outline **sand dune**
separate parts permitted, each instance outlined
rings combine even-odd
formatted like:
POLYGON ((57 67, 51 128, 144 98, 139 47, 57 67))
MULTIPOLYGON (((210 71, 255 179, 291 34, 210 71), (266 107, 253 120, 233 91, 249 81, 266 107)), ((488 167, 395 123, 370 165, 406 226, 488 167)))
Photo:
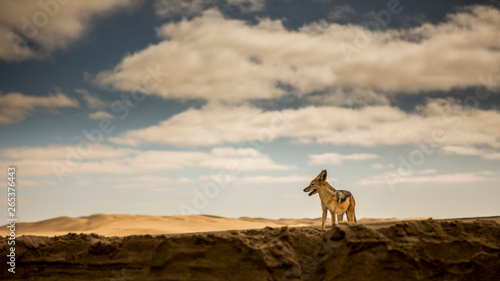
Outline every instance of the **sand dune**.
MULTIPOLYGON (((185 233, 196 232, 235 230, 257 228, 287 226, 287 225, 302 226, 318 224, 318 220, 312 220, 308 219, 300 220, 289 219, 277 220, 258 218, 244 218, 236 219, 212 216, 201 215, 193 216, 167 216, 163 217, 144 215, 127 215, 119 214, 115 215, 99 214, 75 218, 67 217, 60 217, 33 223, 17 223, 17 235, 30 235, 45 236, 64 235, 70 233, 94 233, 106 236, 125 236, 132 235, 185 233)), ((2 227, 0 231, 0 236, 8 235, 6 227, 2 227)))
MULTIPOLYGON (((11 274, 4 270, 0 272, 1 280, 118 280, 343 280, 458 280, 498 280, 500 272, 500 217, 463 219, 361 222, 357 224, 340 224, 323 232, 317 227, 268 227, 259 229, 161 235, 137 235, 125 237, 107 237, 94 234, 72 234, 54 237, 32 236, 19 237, 16 241, 16 275, 11 274)), ((113 220, 153 222, 151 228, 159 221, 183 222, 181 218, 164 218, 141 216, 113 216, 97 215, 83 218, 60 218, 38 223, 38 227, 46 225, 56 226, 63 222, 66 226, 85 228, 87 222, 94 229, 104 229, 113 220)), ((202 216, 190 218, 191 223, 200 220, 213 227, 223 222, 234 222, 257 225, 261 223, 267 224, 274 220, 242 218, 237 220, 202 216)), ((0 256, 8 254, 7 238, 0 238, 0 256)), ((283 220, 287 223, 295 222, 283 220)))
MULTIPOLYGON (((191 216, 164 216, 164 217, 144 215, 128 215, 120 214, 114 215, 97 214, 93 215, 75 218, 67 217, 60 217, 33 223, 17 223, 17 235, 28 235, 45 236, 64 235, 70 233, 93 233, 106 236, 146 235, 201 232, 263 228, 267 226, 271 227, 292 226, 321 226, 321 219, 281 219, 277 220, 262 218, 252 218, 244 217, 237 219, 203 215, 191 216)), ((0 230, 0 236, 8 235, 8 229, 3 226, 0 230)), ((365 219, 365 221, 377 221, 380 219, 365 219)))

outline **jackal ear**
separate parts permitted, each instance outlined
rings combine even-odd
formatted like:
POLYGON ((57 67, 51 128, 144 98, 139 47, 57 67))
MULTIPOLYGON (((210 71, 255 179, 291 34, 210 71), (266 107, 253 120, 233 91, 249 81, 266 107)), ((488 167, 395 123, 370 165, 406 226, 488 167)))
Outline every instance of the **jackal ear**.
POLYGON ((318 178, 319 181, 326 181, 327 177, 327 172, 326 170, 322 170, 320 174, 319 174, 317 178, 318 178))

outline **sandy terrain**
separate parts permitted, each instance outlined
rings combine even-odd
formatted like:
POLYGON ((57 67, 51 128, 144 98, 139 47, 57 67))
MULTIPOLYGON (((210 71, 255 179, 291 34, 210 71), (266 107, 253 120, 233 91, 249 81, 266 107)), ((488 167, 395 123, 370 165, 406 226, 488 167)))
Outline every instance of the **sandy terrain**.
MULTIPOLYGON (((159 235, 137 235, 122 237, 107 237, 94 234, 69 234, 55 237, 25 236, 16 239, 16 274, 8 273, 2 265, 0 280, 236 280, 458 280, 500 280, 500 217, 440 220, 374 221, 366 220, 357 224, 344 223, 323 232, 316 226, 320 220, 303 220, 229 219, 213 217, 196 216, 189 218, 189 223, 204 221, 203 229, 219 230, 246 226, 279 225, 259 229, 159 235), (296 227, 282 226, 288 224, 292 225, 298 222, 307 226, 296 227), (235 222, 234 227, 226 223, 235 222)), ((19 226, 20 231, 33 231, 39 234, 44 232, 43 227, 55 226, 62 222, 71 223, 67 228, 88 230, 94 229, 116 234, 124 234, 139 230, 141 225, 119 230, 119 225, 114 225, 112 220, 133 219, 137 216, 114 216, 99 215, 83 218, 60 218, 38 223, 19 226)), ((170 233, 183 229, 200 230, 194 227, 188 229, 185 221, 175 224, 174 217, 155 217, 139 216, 144 222, 172 220, 170 233)), ((4 257, 8 254, 7 240, 3 237, 0 241, 0 255, 4 257)), ((150 231, 161 231, 152 223, 142 227, 150 231)))
MULTIPOLYGON (((131 235, 187 233, 231 230, 254 229, 263 228, 267 226, 271 227, 292 226, 321 226, 321 219, 281 219, 277 220, 262 218, 250 218, 244 217, 236 219, 213 216, 200 215, 194 216, 167 216, 163 217, 144 215, 126 215, 120 214, 116 215, 98 214, 76 218, 68 217, 60 217, 33 223, 17 223, 17 235, 28 235, 45 236, 64 235, 70 233, 93 233, 106 236, 126 236, 131 235)), ((5 227, 0 227, 0 236, 8 235, 8 229, 5 227)), ((360 222, 368 222, 379 221, 382 219, 361 219, 360 222)), ((384 221, 397 219, 383 219, 384 221)))

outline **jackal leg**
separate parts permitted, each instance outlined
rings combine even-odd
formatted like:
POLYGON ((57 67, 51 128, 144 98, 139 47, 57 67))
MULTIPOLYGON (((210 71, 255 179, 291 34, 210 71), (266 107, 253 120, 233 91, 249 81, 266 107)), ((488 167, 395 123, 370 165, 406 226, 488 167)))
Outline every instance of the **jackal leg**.
POLYGON ((355 215, 353 210, 348 210, 347 213, 347 215, 349 222, 356 222, 355 215))
POLYGON ((322 215, 322 230, 325 230, 325 224, 327 216, 327 206, 322 203, 321 202, 322 212, 323 210, 322 215))
POLYGON ((335 225, 335 221, 336 213, 335 211, 331 211, 331 214, 332 226, 335 225))
POLYGON ((355 211, 355 203, 354 198, 352 195, 350 198, 350 204, 347 210, 347 216, 349 221, 352 222, 356 222, 355 211))
POLYGON ((343 213, 339 214, 337 214, 337 219, 338 223, 342 222, 343 220, 343 213))

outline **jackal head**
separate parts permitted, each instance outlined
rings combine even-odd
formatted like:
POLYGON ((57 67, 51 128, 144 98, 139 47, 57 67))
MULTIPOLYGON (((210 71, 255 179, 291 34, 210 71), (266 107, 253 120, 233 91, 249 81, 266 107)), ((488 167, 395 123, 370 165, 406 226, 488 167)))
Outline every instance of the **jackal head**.
POLYGON ((313 195, 317 193, 319 188, 323 187, 321 186, 326 182, 327 176, 327 171, 325 170, 323 170, 316 178, 311 181, 310 185, 303 190, 305 192, 310 192, 309 195, 309 196, 313 195))

